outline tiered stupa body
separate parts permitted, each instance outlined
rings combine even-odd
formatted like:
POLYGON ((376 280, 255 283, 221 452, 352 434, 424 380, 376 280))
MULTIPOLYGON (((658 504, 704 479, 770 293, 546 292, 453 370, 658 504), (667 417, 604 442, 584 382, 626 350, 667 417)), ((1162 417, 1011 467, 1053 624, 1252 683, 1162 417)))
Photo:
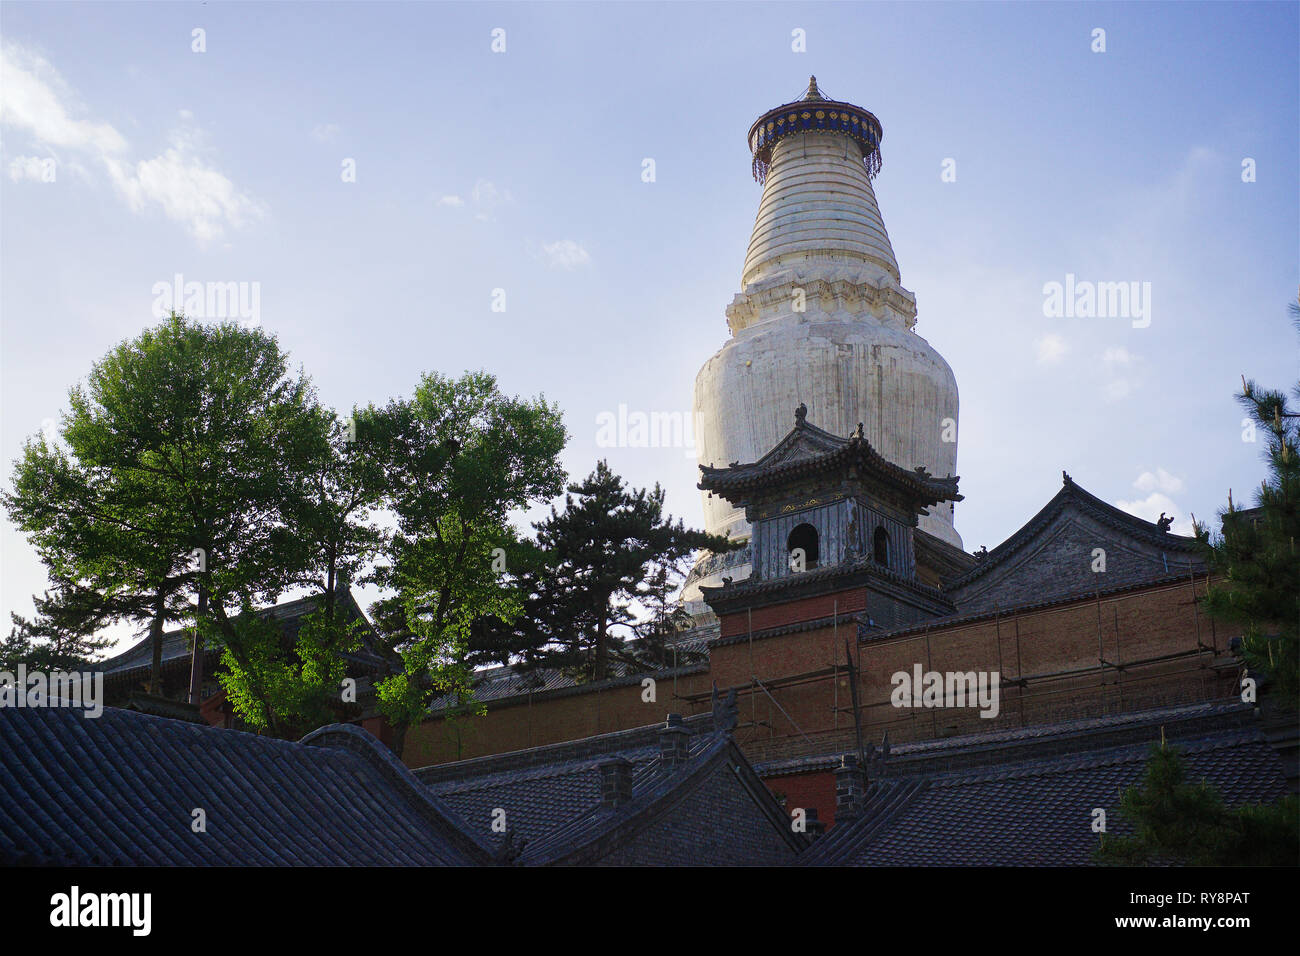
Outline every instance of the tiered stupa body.
MULTIPOLYGON (((695 385, 694 424, 700 465, 754 462, 779 442, 789 428, 790 409, 805 403, 810 417, 832 433, 848 436, 862 423, 869 442, 886 458, 907 468, 923 467, 936 476, 956 475, 958 392, 953 372, 936 350, 912 330, 916 322, 915 296, 901 286, 899 270, 871 182, 880 165, 880 123, 871 113, 853 105, 823 98, 814 77, 804 98, 763 115, 749 131, 755 177, 765 184, 742 274, 742 289, 725 311, 732 338, 700 369, 695 385)), ((741 539, 750 533, 743 512, 718 496, 703 500, 707 530, 741 539)), ((686 600, 694 605, 699 584, 748 574, 743 552, 700 563, 688 584, 686 600)), ((951 503, 944 503, 920 518, 919 529, 961 548, 951 503)))

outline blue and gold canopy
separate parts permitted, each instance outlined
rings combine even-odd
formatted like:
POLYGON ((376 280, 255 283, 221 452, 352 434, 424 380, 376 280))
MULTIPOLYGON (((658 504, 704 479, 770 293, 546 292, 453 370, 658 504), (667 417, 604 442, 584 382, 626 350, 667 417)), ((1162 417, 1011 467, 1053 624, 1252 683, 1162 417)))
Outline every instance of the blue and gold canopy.
POLYGON ((753 175, 758 182, 764 183, 775 144, 784 137, 797 133, 813 131, 839 132, 855 140, 861 148, 865 167, 869 178, 874 178, 881 168, 880 144, 883 133, 879 120, 869 111, 848 103, 824 99, 813 75, 806 93, 801 99, 778 107, 762 115, 751 127, 748 138, 753 158, 753 175))

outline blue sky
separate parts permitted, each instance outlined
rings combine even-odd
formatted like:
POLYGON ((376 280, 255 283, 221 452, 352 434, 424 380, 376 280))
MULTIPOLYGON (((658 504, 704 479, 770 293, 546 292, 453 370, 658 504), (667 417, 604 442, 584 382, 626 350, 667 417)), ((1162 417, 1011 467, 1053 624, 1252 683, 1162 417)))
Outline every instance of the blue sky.
MULTIPOLYGON (((0 115, 0 455, 5 483, 24 439, 66 409, 66 392, 107 349, 152 323, 158 282, 256 282, 260 320, 314 379, 324 401, 339 409, 409 393, 422 372, 488 368, 511 394, 544 394, 563 408, 571 437, 564 464, 579 478, 602 456, 635 485, 663 483, 673 512, 698 525, 702 517, 690 448, 598 448, 596 419, 604 412, 689 413, 695 371, 726 339, 724 310, 737 288, 761 188, 751 179, 745 133, 759 113, 799 95, 814 72, 826 93, 872 109, 885 128, 877 195, 923 334, 953 366, 961 393, 958 529, 970 550, 1002 542, 1058 490, 1062 468, 1090 491, 1144 516, 1211 517, 1232 489, 1239 501, 1264 477, 1260 445, 1244 442, 1233 394, 1243 374, 1277 386, 1296 382, 1300 351, 1285 310, 1297 291, 1300 18, 1295 4, 333 4, 4 4, 2 15, 5 75, 0 115), (1045 317, 1043 286, 1070 274, 1081 280, 1151 283, 1151 320, 1045 317), (492 52, 493 29, 505 29, 505 52, 492 52), (1094 29, 1105 29, 1106 52, 1092 52, 1094 29), (505 289, 505 312, 492 311, 493 289, 505 289), (643 159, 655 160, 655 181, 642 182, 643 159), (792 50, 793 30, 805 31, 806 53, 792 50), (1256 182, 1242 182, 1244 159, 1254 160, 1256 182), (946 159, 955 160, 956 181, 940 177, 946 159)), ((42 570, 24 541, 7 523, 0 530, 0 614, 29 613, 42 570)))

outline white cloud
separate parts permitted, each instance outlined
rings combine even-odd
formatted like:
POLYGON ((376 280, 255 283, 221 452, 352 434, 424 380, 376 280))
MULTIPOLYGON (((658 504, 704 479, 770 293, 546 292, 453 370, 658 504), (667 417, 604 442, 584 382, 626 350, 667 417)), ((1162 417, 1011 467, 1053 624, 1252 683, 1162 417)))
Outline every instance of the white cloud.
POLYGON ((472 206, 475 219, 486 222, 494 220, 496 210, 512 202, 512 196, 509 191, 501 188, 488 179, 479 178, 468 192, 468 202, 458 194, 441 194, 435 201, 437 206, 457 208, 472 206))
POLYGON ((1122 500, 1114 502, 1117 507, 1135 516, 1154 523, 1163 514, 1174 519, 1170 529, 1172 533, 1191 536, 1193 532, 1192 523, 1177 504, 1166 495, 1160 492, 1153 492, 1144 499, 1131 501, 1122 500))
POLYGON ((1193 533, 1192 523, 1175 501, 1169 496, 1183 491, 1185 486, 1183 480, 1158 466, 1154 471, 1142 471, 1132 484, 1138 491, 1148 494, 1145 498, 1129 501, 1122 500, 1114 502, 1116 506, 1129 513, 1155 523, 1162 514, 1174 519, 1171 529, 1174 533, 1188 535, 1193 533))
POLYGON ((500 188, 490 181, 485 179, 478 179, 472 189, 470 196, 477 210, 476 218, 483 221, 491 221, 497 209, 512 202, 512 197, 509 191, 500 188))
POLYGON ((489 210, 510 202, 512 197, 508 191, 499 188, 489 180, 478 179, 471 192, 471 196, 475 204, 489 210))
POLYGON ((1136 358, 1123 347, 1110 347, 1105 350, 1103 354, 1103 362, 1110 364, 1116 364, 1127 365, 1133 363, 1136 358))
POLYGON ((319 142, 324 143, 332 142, 336 140, 340 131, 340 127, 334 124, 317 124, 311 132, 311 136, 319 142))
POLYGON ((74 118, 69 111, 83 112, 64 103, 73 98, 55 69, 40 56, 8 41, 0 47, 0 87, 5 91, 0 101, 0 124, 29 133, 35 141, 48 145, 106 154, 120 154, 128 148, 125 139, 109 124, 74 118))
POLYGON ((56 167, 49 165, 55 161, 50 157, 24 156, 17 156, 8 164, 8 173, 11 180, 15 182, 26 180, 40 182, 48 180, 47 170, 54 170, 57 176, 56 167))
POLYGON ((566 239, 542 244, 542 250, 551 266, 559 268, 572 269, 589 264, 591 260, 587 250, 579 243, 573 240, 566 239))
POLYGON ((1039 364, 1055 364, 1061 360, 1068 350, 1064 337, 1054 333, 1050 333, 1040 338, 1035 343, 1037 360, 1039 364))
POLYGON ((1155 472, 1147 471, 1142 472, 1134 482, 1134 487, 1143 492, 1159 491, 1172 494, 1179 492, 1184 489, 1184 482, 1178 477, 1171 474, 1162 468, 1157 468, 1155 472))
POLYGON ((103 165, 112 183, 135 213, 157 208, 203 242, 219 238, 227 226, 238 228, 262 214, 261 207, 237 189, 232 181, 201 158, 202 137, 188 110, 179 111, 183 126, 172 134, 172 145, 156 158, 133 161, 126 139, 111 125, 74 117, 85 109, 71 105, 75 98, 55 69, 45 60, 11 42, 0 47, 0 84, 5 90, 0 102, 0 125, 28 134, 35 143, 81 153, 103 165))

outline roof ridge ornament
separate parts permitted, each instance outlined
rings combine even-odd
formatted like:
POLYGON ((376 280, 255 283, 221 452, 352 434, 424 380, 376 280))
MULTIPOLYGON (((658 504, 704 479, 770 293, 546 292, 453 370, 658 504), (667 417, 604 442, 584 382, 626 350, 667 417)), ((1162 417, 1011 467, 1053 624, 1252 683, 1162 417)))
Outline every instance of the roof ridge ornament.
POLYGON ((795 421, 797 426, 805 423, 807 415, 807 405, 801 402, 795 410, 795 421))
POLYGON ((803 98, 804 101, 816 100, 820 100, 824 99, 818 87, 815 75, 810 75, 809 86, 803 98))

